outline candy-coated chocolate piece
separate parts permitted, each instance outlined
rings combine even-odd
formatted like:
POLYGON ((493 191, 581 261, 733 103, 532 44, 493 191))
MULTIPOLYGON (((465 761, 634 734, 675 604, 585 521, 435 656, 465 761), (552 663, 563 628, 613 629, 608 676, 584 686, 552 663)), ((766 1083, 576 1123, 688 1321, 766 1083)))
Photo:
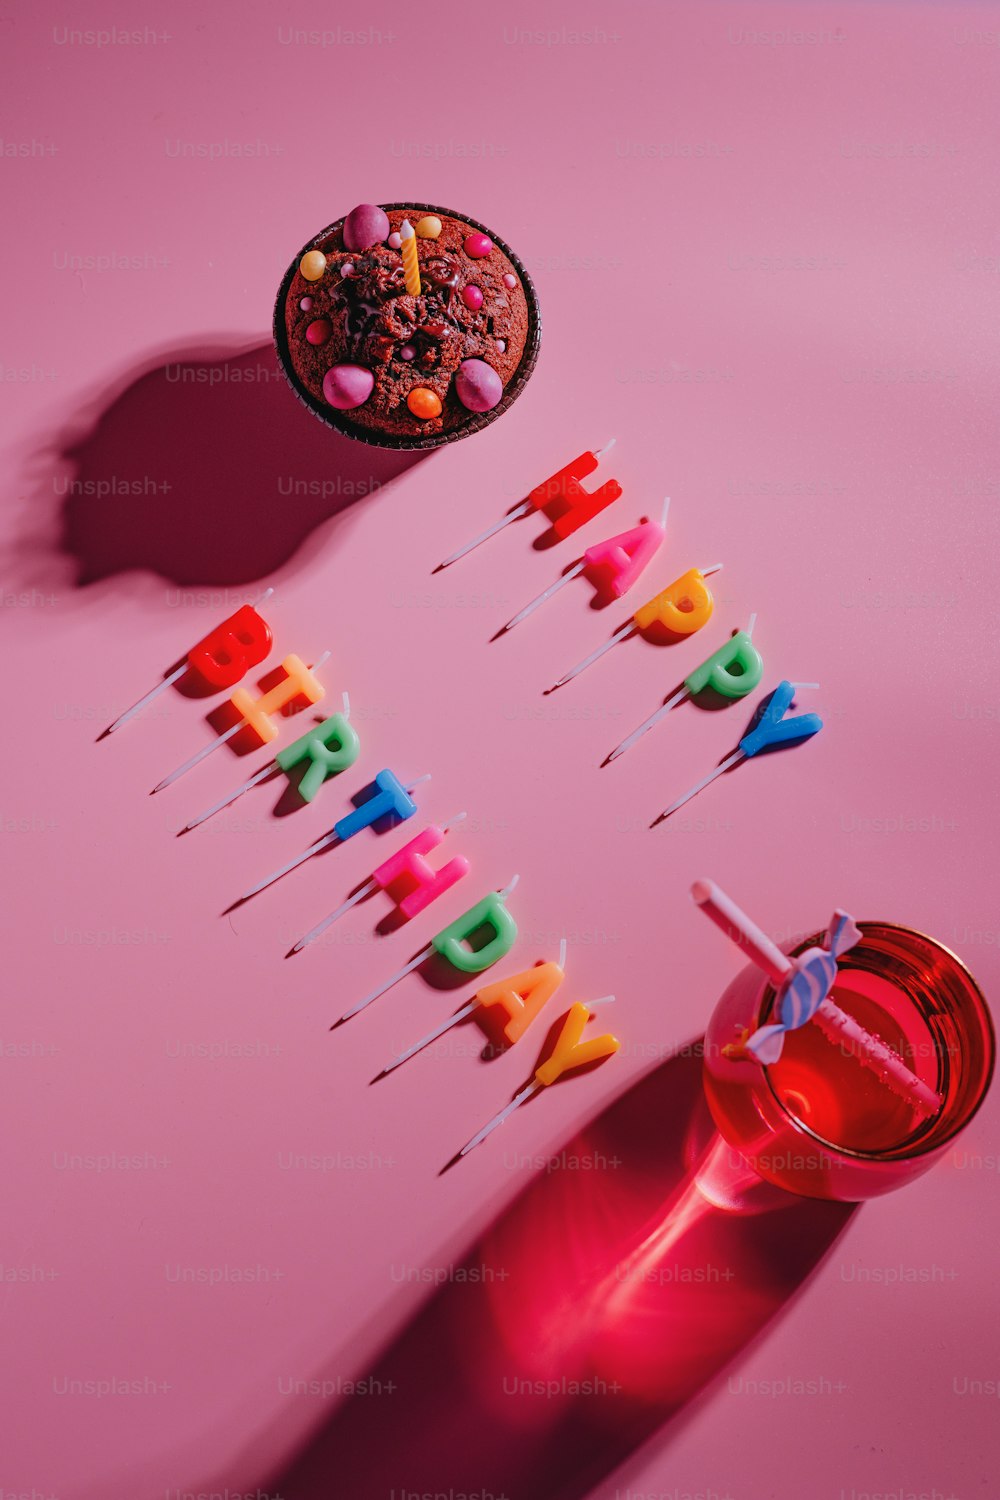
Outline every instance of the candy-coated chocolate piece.
POLYGON ((255 701, 246 689, 238 689, 231 697, 232 706, 246 722, 245 727, 252 731, 263 745, 275 740, 279 732, 272 719, 298 698, 304 698, 310 703, 316 703, 325 696, 325 688, 296 654, 291 654, 282 661, 281 666, 285 676, 273 687, 255 701))
POLYGON ((496 339, 496 349, 501 353, 506 351, 506 341, 502 339, 496 339))
POLYGON ((354 274, 355 267, 353 262, 348 261, 341 264, 339 273, 341 278, 344 279, 354 274))
POLYGON ((503 1027, 504 1036, 511 1044, 516 1043, 553 994, 559 989, 565 977, 563 969, 556 962, 547 962, 480 989, 475 997, 480 1006, 489 1009, 497 1007, 503 1010, 508 1018, 503 1027))
POLYGON ((408 919, 415 917, 468 872, 470 867, 466 857, 457 856, 446 863, 439 871, 434 871, 424 856, 440 844, 444 837, 444 831, 435 825, 430 825, 375 870, 372 875, 373 880, 383 891, 404 880, 410 888, 398 903, 400 911, 408 919))
POLYGON ((751 757, 760 751, 779 744, 790 744, 812 736, 823 727, 823 720, 816 714, 812 712, 785 718, 794 698, 795 689, 791 683, 783 680, 765 702, 758 712, 754 726, 739 742, 739 747, 745 756, 751 757))
POLYGON ((326 343, 332 335, 332 324, 328 318, 319 318, 310 323, 306 330, 306 338, 309 343, 315 346, 320 346, 326 343))
POLYGON ((306 762, 308 767, 298 783, 299 796, 306 802, 312 801, 328 778, 341 772, 355 763, 360 753, 359 737, 347 718, 341 713, 335 713, 275 755, 275 762, 289 778, 293 770, 306 762))
POLYGON ((459 366, 455 376, 455 391, 463 406, 474 412, 484 412, 492 410, 501 400, 503 393, 503 383, 498 373, 484 361, 472 358, 464 360, 459 366))
POLYGON ((304 297, 300 299, 299 305, 301 310, 308 311, 312 308, 313 300, 311 297, 304 297))
POLYGON ((210 687, 221 690, 234 686, 251 668, 265 659, 272 647, 272 633, 265 620, 249 605, 244 605, 196 644, 187 655, 188 668, 210 687))
POLYGON ((635 612, 634 621, 639 630, 647 630, 656 625, 679 635, 693 634, 707 622, 714 610, 714 599, 700 570, 692 568, 675 580, 635 612))
POLYGON ((503 281, 506 287, 513 289, 517 284, 517 279, 515 275, 509 272, 506 272, 503 277, 503 281))
POLYGON ((315 282, 321 279, 326 269, 326 256, 319 250, 310 250, 303 255, 299 264, 299 272, 306 281, 315 282))
POLYGON ((477 286, 473 284, 469 284, 464 287, 462 291, 462 298, 466 306, 473 311, 477 311, 482 305, 484 300, 482 290, 477 286))
POLYGON ((479 232, 474 232, 465 237, 464 244, 465 253, 472 258, 479 259, 488 256, 493 248, 493 241, 486 235, 479 232))
POLYGON ((356 364, 342 363, 331 367, 323 378, 323 395, 330 405, 339 410, 349 410, 363 404, 371 394, 374 384, 374 374, 369 370, 356 364))
POLYGON ((424 421, 439 416, 442 410, 442 404, 440 399, 434 391, 426 387, 414 387, 407 396, 407 405, 412 415, 424 421))
POLYGON ((359 252, 370 248, 386 239, 390 231, 388 216, 379 206, 371 204, 359 204, 347 215, 343 227, 343 244, 348 251, 359 252))
POLYGON ((491 891, 487 896, 431 939, 432 948, 461 972, 471 974, 482 972, 509 952, 517 938, 517 925, 505 905, 504 896, 491 891), (488 928, 492 930, 493 936, 486 944, 475 949, 471 948, 471 939, 480 931, 488 928))
POLYGON ((442 231, 442 221, 435 215, 424 215, 414 226, 416 235, 421 238, 435 240, 439 237, 442 231))
POLYGON ((360 831, 384 819, 391 818, 400 822, 406 820, 416 812, 416 804, 397 777, 389 770, 381 770, 374 779, 376 794, 358 805, 351 813, 344 816, 334 826, 334 832, 341 841, 345 841, 360 831))
POLYGON ((648 519, 636 527, 587 548, 584 554, 584 563, 592 582, 599 593, 616 598, 622 597, 633 585, 661 545, 666 535, 664 526, 648 519))
POLYGON ((388 244, 390 248, 398 251, 401 247, 401 238, 398 232, 392 232, 388 238, 388 244))
POLYGON ((399 351, 401 359, 408 362, 415 358, 416 350, 415 346, 411 344, 405 344, 399 351))
POLYGON ((612 1055, 620 1049, 620 1042, 614 1035, 607 1033, 582 1042, 583 1031, 591 1013, 585 1004, 576 1001, 570 1008, 555 1044, 554 1050, 547 1060, 536 1069, 535 1077, 540 1084, 551 1085, 568 1070, 612 1055))
POLYGON ((534 508, 547 511, 551 508, 555 513, 552 523, 553 532, 560 539, 564 539, 616 500, 623 492, 617 480, 610 479, 594 492, 588 494, 579 481, 593 472, 598 466, 598 457, 592 452, 585 452, 534 489, 527 498, 534 508))
POLYGON ((721 696, 730 699, 738 699, 747 695, 759 684, 763 671, 763 660, 746 632, 738 631, 733 636, 686 677, 684 684, 692 696, 710 688, 721 696))

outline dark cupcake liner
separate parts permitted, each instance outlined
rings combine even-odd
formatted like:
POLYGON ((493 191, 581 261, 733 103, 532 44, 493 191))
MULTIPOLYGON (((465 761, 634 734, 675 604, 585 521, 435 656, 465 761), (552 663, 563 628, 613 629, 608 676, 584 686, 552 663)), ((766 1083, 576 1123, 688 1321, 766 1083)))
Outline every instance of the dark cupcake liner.
POLYGON ((274 341, 283 373, 296 397, 327 426, 369 446, 406 451, 423 451, 453 443, 485 428, 505 412, 522 391, 534 369, 538 357, 541 335, 541 320, 536 290, 530 276, 517 255, 491 228, 463 214, 435 205, 406 202, 381 204, 384 211, 408 209, 417 214, 432 214, 454 218, 487 235, 512 263, 520 278, 528 306, 528 332, 522 357, 497 406, 485 413, 471 413, 460 427, 424 437, 407 437, 378 433, 371 429, 361 428, 348 420, 348 416, 318 399, 299 381, 291 361, 285 324, 285 309, 289 288, 302 256, 342 227, 345 218, 339 219, 315 236, 298 251, 282 280, 276 298, 273 322, 274 341))

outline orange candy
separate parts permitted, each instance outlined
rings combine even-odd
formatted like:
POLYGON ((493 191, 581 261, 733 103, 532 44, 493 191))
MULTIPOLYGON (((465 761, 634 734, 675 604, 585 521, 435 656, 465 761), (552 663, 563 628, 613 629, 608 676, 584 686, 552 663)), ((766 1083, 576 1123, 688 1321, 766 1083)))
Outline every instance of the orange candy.
POLYGON ((426 387, 416 387, 409 392, 407 399, 407 405, 411 413, 419 419, 426 420, 439 416, 442 410, 442 404, 440 399, 434 391, 426 387))

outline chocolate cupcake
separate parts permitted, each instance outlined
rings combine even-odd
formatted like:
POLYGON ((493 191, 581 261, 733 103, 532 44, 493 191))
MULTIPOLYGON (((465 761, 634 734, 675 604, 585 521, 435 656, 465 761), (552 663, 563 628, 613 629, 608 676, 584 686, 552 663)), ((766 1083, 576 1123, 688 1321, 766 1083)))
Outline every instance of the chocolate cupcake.
POLYGON ((536 363, 541 323, 534 288, 517 256, 482 225, 428 205, 361 205, 317 236, 298 255, 282 280, 275 308, 274 331, 280 361, 293 390, 323 421, 368 444, 417 450, 459 439, 495 420, 518 395, 536 363))

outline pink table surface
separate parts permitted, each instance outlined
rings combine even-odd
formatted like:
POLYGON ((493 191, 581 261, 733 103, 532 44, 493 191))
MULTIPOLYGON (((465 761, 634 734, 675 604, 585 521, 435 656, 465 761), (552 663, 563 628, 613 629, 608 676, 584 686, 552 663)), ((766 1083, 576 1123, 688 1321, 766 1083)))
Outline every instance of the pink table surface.
MULTIPOLYGON (((329 1410, 320 1399, 280 1393, 287 1379, 357 1375, 428 1293, 401 1271, 448 1262, 527 1180, 517 1155, 548 1152, 652 1064, 695 1036, 740 958, 689 906, 690 880, 711 873, 776 936, 823 925, 833 904, 938 934, 996 994, 996 609, 1000 268, 995 191, 1000 94, 997 10, 968 4, 452 6, 200 6, 13 4, 3 8, 3 180, 8 249, 3 344, 5 665, 2 1318, 0 1492, 105 1500, 199 1490, 210 1475, 247 1490, 329 1410), (464 808, 474 877, 435 908, 444 921, 518 870, 519 959, 551 956, 564 933, 576 996, 615 992, 622 1056, 525 1110, 458 1171, 437 1170, 523 1079, 531 1040, 485 1069, 458 1043, 369 1090, 372 1073, 460 1000, 412 978, 347 1029, 327 1026, 442 925, 431 917, 376 939, 377 901, 344 921, 327 947, 285 964, 288 945, 404 839, 361 837, 225 920, 218 914, 241 889, 331 825, 360 773, 286 819, 262 790, 187 840, 173 833, 260 763, 223 752, 158 799, 148 788, 207 739, 202 706, 173 693, 107 743, 94 736, 207 628, 268 582, 279 650, 330 651, 331 697, 349 688, 369 770, 433 771, 420 811, 438 820, 464 808), (534 271, 544 313, 543 358, 525 395, 488 433, 406 468, 331 439, 276 378, 267 346, 273 290, 294 248, 357 200, 450 204, 497 227, 534 271), (610 771, 599 760, 705 652, 632 642, 562 695, 539 692, 628 612, 589 613, 582 585, 492 646, 492 632, 577 553, 533 551, 534 522, 514 527, 449 572, 433 565, 572 456, 615 435, 620 525, 672 495, 669 541, 652 583, 721 558, 714 640, 756 611, 768 678, 816 679, 827 731, 803 749, 744 767, 654 833, 649 819, 736 742, 747 713, 683 710, 610 771), (99 1380, 138 1381, 142 1395, 65 1394, 99 1380)), ((601 1496, 988 1495, 998 1456, 996 1403, 972 1384, 996 1379, 999 1102, 996 1092, 957 1149, 916 1187, 859 1212, 804 1295, 665 1440, 649 1444, 600 1489, 601 1496), (747 1395, 782 1377, 820 1382, 821 1398, 747 1395)))

